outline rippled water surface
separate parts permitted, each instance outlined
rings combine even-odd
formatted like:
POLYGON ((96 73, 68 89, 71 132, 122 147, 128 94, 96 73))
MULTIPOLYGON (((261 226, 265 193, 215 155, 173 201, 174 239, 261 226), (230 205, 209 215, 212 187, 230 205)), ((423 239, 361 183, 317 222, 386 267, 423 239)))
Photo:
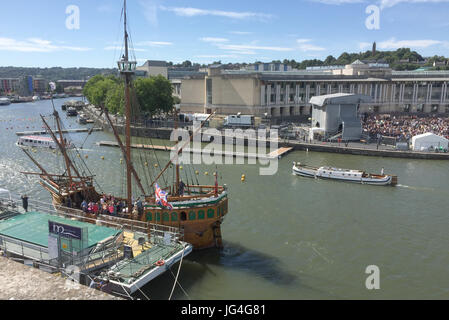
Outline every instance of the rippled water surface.
MULTIPOLYGON (((204 172, 218 171, 230 193, 229 213, 223 225, 224 251, 210 250, 192 253, 183 264, 179 281, 190 298, 196 299, 449 299, 449 279, 447 275, 449 239, 449 167, 447 162, 354 156, 320 153, 293 152, 280 161, 278 173, 273 176, 259 176, 259 167, 255 165, 196 166, 200 173, 199 182, 213 184, 213 175, 205 176, 204 172), (365 186, 297 177, 292 175, 291 170, 293 160, 318 166, 323 165, 365 170, 374 173, 384 167, 386 172, 398 175, 400 185, 394 188, 388 187, 365 186), (380 290, 370 291, 365 288, 365 268, 371 264, 380 267, 380 290), (243 173, 247 176, 246 183, 239 181, 243 173)), ((14 145, 17 140, 16 131, 38 130, 42 127, 38 114, 49 115, 52 111, 50 101, 40 101, 32 104, 16 104, 0 108, 0 186, 19 194, 28 193, 32 198, 46 201, 50 200, 49 194, 37 184, 37 178, 23 175, 21 171, 36 171, 35 165, 14 145)), ((118 149, 98 147, 95 143, 102 140, 113 140, 112 134, 98 131, 89 137, 84 133, 71 134, 70 138, 83 148, 79 155, 86 162, 104 191, 110 193, 123 191, 123 167, 118 149)), ((168 273, 152 282, 145 290, 151 299, 168 299, 173 283, 173 276, 168 273)), ((62 168, 63 162, 57 155, 49 151, 32 154, 49 169, 62 168)), ((168 153, 158 152, 157 157, 148 153, 145 157, 151 162, 165 164, 169 157, 168 153)), ((68 119, 60 112, 67 129, 79 127, 74 118, 68 119)), ((188 299, 181 289, 177 289, 174 294, 176 299, 188 299)), ((56 108, 59 112, 63 100, 55 100, 56 108)))

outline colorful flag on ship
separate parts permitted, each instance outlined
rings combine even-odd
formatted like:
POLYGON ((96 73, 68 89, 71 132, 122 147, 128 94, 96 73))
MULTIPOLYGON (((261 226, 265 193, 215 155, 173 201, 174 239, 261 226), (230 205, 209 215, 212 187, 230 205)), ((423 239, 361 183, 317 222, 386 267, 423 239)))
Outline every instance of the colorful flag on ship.
POLYGON ((167 208, 170 210, 173 210, 173 206, 167 201, 167 193, 160 188, 158 184, 156 184, 156 192, 155 190, 156 201, 159 206, 167 208))

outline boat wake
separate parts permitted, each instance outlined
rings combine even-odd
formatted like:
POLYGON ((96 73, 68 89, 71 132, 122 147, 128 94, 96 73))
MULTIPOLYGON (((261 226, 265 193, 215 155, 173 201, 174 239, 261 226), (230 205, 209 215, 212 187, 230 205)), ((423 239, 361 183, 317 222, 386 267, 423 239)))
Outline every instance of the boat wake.
POLYGON ((437 188, 425 187, 411 186, 399 184, 395 187, 411 190, 416 191, 426 192, 437 193, 446 194, 449 192, 445 192, 440 189, 437 188))

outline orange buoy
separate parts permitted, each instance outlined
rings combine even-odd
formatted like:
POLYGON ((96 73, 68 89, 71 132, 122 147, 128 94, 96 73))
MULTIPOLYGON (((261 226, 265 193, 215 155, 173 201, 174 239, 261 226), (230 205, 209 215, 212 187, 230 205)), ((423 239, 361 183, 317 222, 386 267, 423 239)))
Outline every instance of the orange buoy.
POLYGON ((164 260, 160 260, 156 262, 155 265, 159 267, 164 266, 165 265, 165 261, 164 260))

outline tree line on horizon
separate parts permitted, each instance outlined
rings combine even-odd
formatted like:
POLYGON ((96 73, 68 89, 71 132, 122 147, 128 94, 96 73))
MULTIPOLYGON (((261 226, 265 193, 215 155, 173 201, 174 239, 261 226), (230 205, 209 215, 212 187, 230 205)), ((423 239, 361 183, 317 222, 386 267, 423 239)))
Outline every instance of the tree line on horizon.
MULTIPOLYGON (((356 53, 349 53, 345 52, 336 58, 330 54, 325 60, 316 59, 312 59, 300 61, 284 59, 283 61, 279 60, 271 61, 274 63, 283 63, 291 66, 296 69, 305 69, 309 67, 344 65, 350 64, 356 60, 369 60, 384 61, 389 64, 392 69, 397 71, 406 70, 415 70, 421 67, 428 67, 432 70, 449 70, 449 65, 436 67, 432 67, 434 62, 439 62, 448 61, 449 59, 443 56, 438 56, 428 57, 426 64, 420 64, 416 63, 427 60, 418 53, 407 48, 401 48, 394 51, 375 51, 374 56, 372 51, 356 53), (407 60, 410 62, 402 62, 407 60)), ((86 80, 96 75, 101 75, 105 76, 112 75, 117 75, 118 69, 109 68, 64 68, 60 67, 46 68, 34 68, 14 67, 10 66, 8 67, 0 67, 0 78, 19 78, 25 76, 40 76, 49 81, 66 80, 86 80)), ((197 63, 187 60, 181 63, 176 64, 168 61, 167 66, 174 69, 179 68, 197 69, 207 67, 207 65, 197 63)), ((224 65, 233 68, 241 68, 249 65, 249 63, 229 63, 224 65)), ((215 61, 211 64, 222 64, 222 61, 215 61)), ((260 60, 254 63, 262 63, 260 60)))
POLYGON ((344 52, 337 58, 330 55, 324 60, 314 59, 297 62, 294 60, 288 60, 286 59, 282 62, 291 66, 297 69, 305 69, 308 67, 331 66, 342 66, 350 64, 357 60, 364 60, 383 61, 389 64, 392 69, 397 71, 408 70, 415 70, 421 67, 429 67, 432 69, 449 69, 449 66, 433 68, 433 63, 446 61, 449 59, 442 56, 435 56, 428 58, 426 64, 418 64, 418 62, 422 62, 426 60, 425 58, 415 51, 412 51, 408 48, 402 48, 395 51, 377 51, 373 54, 372 50, 361 53, 350 53, 344 52))

